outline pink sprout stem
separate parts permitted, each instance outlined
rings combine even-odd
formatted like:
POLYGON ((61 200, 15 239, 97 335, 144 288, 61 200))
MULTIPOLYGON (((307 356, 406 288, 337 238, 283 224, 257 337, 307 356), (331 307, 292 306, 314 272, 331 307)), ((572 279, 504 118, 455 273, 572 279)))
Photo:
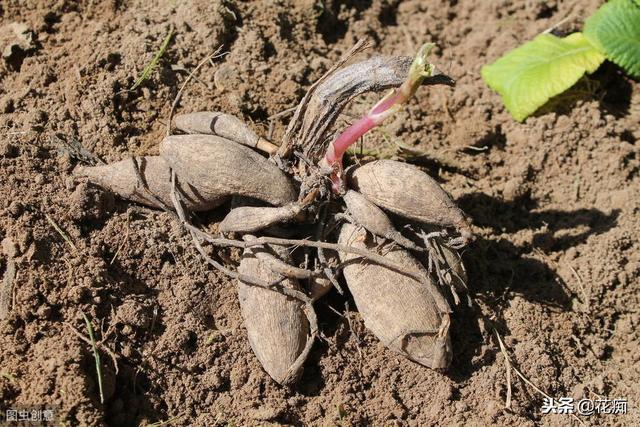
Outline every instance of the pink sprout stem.
POLYGON ((365 115, 350 126, 337 137, 335 141, 329 146, 325 155, 325 160, 327 164, 332 165, 342 162, 342 158, 347 149, 368 131, 377 125, 373 119, 369 115, 365 115))
POLYGON ((381 124, 384 120, 397 112, 415 93, 417 89, 425 78, 433 75, 434 67, 425 60, 434 44, 427 43, 421 47, 412 64, 407 78, 403 84, 376 103, 371 110, 341 133, 328 147, 321 164, 332 168, 334 172, 331 177, 333 191, 339 194, 342 190, 342 162, 343 156, 347 149, 371 129, 381 124))

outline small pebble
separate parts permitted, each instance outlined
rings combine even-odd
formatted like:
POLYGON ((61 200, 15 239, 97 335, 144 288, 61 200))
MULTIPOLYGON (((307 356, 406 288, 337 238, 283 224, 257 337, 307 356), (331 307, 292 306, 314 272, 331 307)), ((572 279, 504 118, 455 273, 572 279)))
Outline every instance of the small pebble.
POLYGON ((12 201, 9 206, 8 208, 8 212, 11 217, 15 219, 16 218, 17 218, 23 213, 24 207, 20 202, 16 201, 12 201))

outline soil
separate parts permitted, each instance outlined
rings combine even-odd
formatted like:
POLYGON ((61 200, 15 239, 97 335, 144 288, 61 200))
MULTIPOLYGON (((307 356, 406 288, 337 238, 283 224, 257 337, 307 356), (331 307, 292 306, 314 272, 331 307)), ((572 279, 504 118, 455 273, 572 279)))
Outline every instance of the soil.
MULTIPOLYGON (((567 17, 573 17, 554 31, 575 31, 601 1, 398 1, 390 0, 237 2, 218 1, 72 1, 6 0, 0 3, 0 47, 15 44, 8 57, 0 59, 0 275, 4 276, 0 326, 0 410, 35 405, 53 407, 59 425, 134 426, 172 420, 173 425, 565 425, 578 422, 567 415, 542 415, 542 397, 511 371, 512 405, 506 410, 507 369, 495 335, 500 333, 513 364, 538 388, 555 397, 628 399, 629 414, 581 417, 586 425, 639 425, 640 392, 640 193, 640 86, 609 63, 522 124, 515 122, 480 78, 480 67, 567 17), (266 135, 270 116, 295 106, 310 85, 364 35, 374 42, 367 54, 413 54, 422 41, 435 41, 439 47, 432 61, 458 81, 455 87, 424 87, 406 111, 366 138, 365 146, 390 150, 396 140, 425 154, 412 158, 440 181, 473 220, 477 240, 465 250, 471 305, 455 306, 452 329, 454 359, 445 375, 420 366, 385 349, 367 330, 351 299, 333 291, 316 305, 323 336, 315 344, 300 381, 291 389, 278 386, 265 374, 251 350, 242 323, 234 283, 206 266, 171 216, 129 203, 70 177, 82 148, 105 161, 158 152, 173 99, 190 71, 221 44, 226 55, 204 65, 186 89, 177 112, 208 110, 234 113, 266 135), (105 404, 100 402, 92 347, 77 334, 88 335, 83 313, 90 317, 100 349, 105 404), (129 91, 172 27, 175 34, 155 70, 137 89, 129 91), (8 25, 23 22, 29 31, 20 38, 8 25)), ((211 225, 222 219, 224 208, 200 217, 211 225)), ((350 112, 358 113, 376 97, 369 96, 352 104, 350 112)), ((288 117, 275 120, 275 141, 282 135, 288 117)))

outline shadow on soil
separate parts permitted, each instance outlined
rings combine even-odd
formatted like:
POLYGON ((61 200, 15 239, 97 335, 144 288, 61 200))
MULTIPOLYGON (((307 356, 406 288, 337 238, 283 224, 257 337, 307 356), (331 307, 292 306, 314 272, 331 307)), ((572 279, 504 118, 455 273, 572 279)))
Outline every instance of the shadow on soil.
POLYGON ((509 305, 513 294, 556 311, 570 310, 572 299, 581 297, 572 292, 553 268, 553 261, 543 262, 539 259, 549 252, 566 250, 585 241, 589 236, 603 233, 616 225, 619 211, 615 210, 608 214, 596 209, 581 209, 570 211, 550 210, 534 212, 535 203, 526 197, 511 201, 505 201, 477 192, 458 200, 459 205, 472 219, 475 225, 494 230, 495 236, 478 238, 463 255, 469 275, 470 295, 474 303, 472 307, 462 304, 454 308, 455 318, 452 327, 453 344, 456 351, 450 377, 458 382, 464 380, 480 367, 492 362, 497 352, 497 346, 492 346, 490 352, 486 350, 488 328, 493 327, 502 335, 509 332, 503 317, 503 312, 509 305), (503 234, 514 233, 526 229, 534 231, 532 243, 518 244, 503 234), (493 315, 489 320, 477 304, 492 308, 493 315))
MULTIPOLYGON (((497 345, 488 345, 492 327, 505 336, 509 334, 503 315, 514 294, 554 311, 570 311, 572 299, 581 297, 574 294, 554 270, 551 259, 548 263, 539 260, 549 252, 566 250, 585 241, 589 236, 603 233, 615 226, 620 212, 615 210, 608 214, 596 209, 581 209, 570 211, 551 210, 535 211, 535 202, 525 197, 512 201, 505 201, 480 193, 464 196, 457 204, 471 217, 476 226, 493 229, 495 235, 488 237, 479 237, 469 247, 463 255, 469 276, 469 289, 471 304, 466 304, 465 295, 460 295, 463 301, 457 307, 451 302, 454 314, 451 330, 453 345, 455 351, 453 363, 447 375, 456 382, 464 381, 480 368, 493 362, 498 351, 497 345), (517 244, 508 236, 500 236, 527 229, 534 231, 532 243, 517 244), (484 313, 480 306, 490 307, 491 314, 484 313)), ((338 347, 346 346, 351 334, 344 315, 348 311, 356 311, 355 304, 347 290, 342 297, 334 290, 326 297, 326 304, 320 304, 316 306, 320 329, 326 337, 336 337, 338 347), (349 310, 344 308, 347 300, 349 310)), ((298 391, 305 395, 315 395, 323 389, 324 383, 320 362, 329 349, 324 341, 318 340, 307 361, 298 391)))
POLYGON ((369 0, 358 0, 338 1, 330 0, 318 3, 314 10, 317 16, 317 30, 322 36, 325 42, 332 44, 337 42, 343 38, 348 30, 349 22, 339 17, 341 10, 348 10, 355 15, 356 20, 360 17, 363 12, 371 7, 372 2, 369 0))

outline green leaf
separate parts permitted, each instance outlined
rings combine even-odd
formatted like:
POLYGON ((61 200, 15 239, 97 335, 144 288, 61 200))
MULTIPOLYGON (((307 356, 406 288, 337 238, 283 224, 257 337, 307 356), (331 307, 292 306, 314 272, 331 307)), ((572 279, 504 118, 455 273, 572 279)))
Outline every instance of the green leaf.
POLYGON ((605 54, 610 60, 626 70, 632 76, 640 79, 640 0, 612 0, 600 7, 585 23, 584 34, 588 41, 605 54))
POLYGON ((501 95, 507 109, 517 121, 522 121, 544 104, 552 97, 565 91, 578 81, 586 72, 590 73, 596 70, 605 58, 599 51, 592 47, 581 33, 574 33, 564 38, 560 38, 550 34, 541 34, 532 40, 509 52, 492 64, 483 66, 481 73, 487 84, 501 95))

